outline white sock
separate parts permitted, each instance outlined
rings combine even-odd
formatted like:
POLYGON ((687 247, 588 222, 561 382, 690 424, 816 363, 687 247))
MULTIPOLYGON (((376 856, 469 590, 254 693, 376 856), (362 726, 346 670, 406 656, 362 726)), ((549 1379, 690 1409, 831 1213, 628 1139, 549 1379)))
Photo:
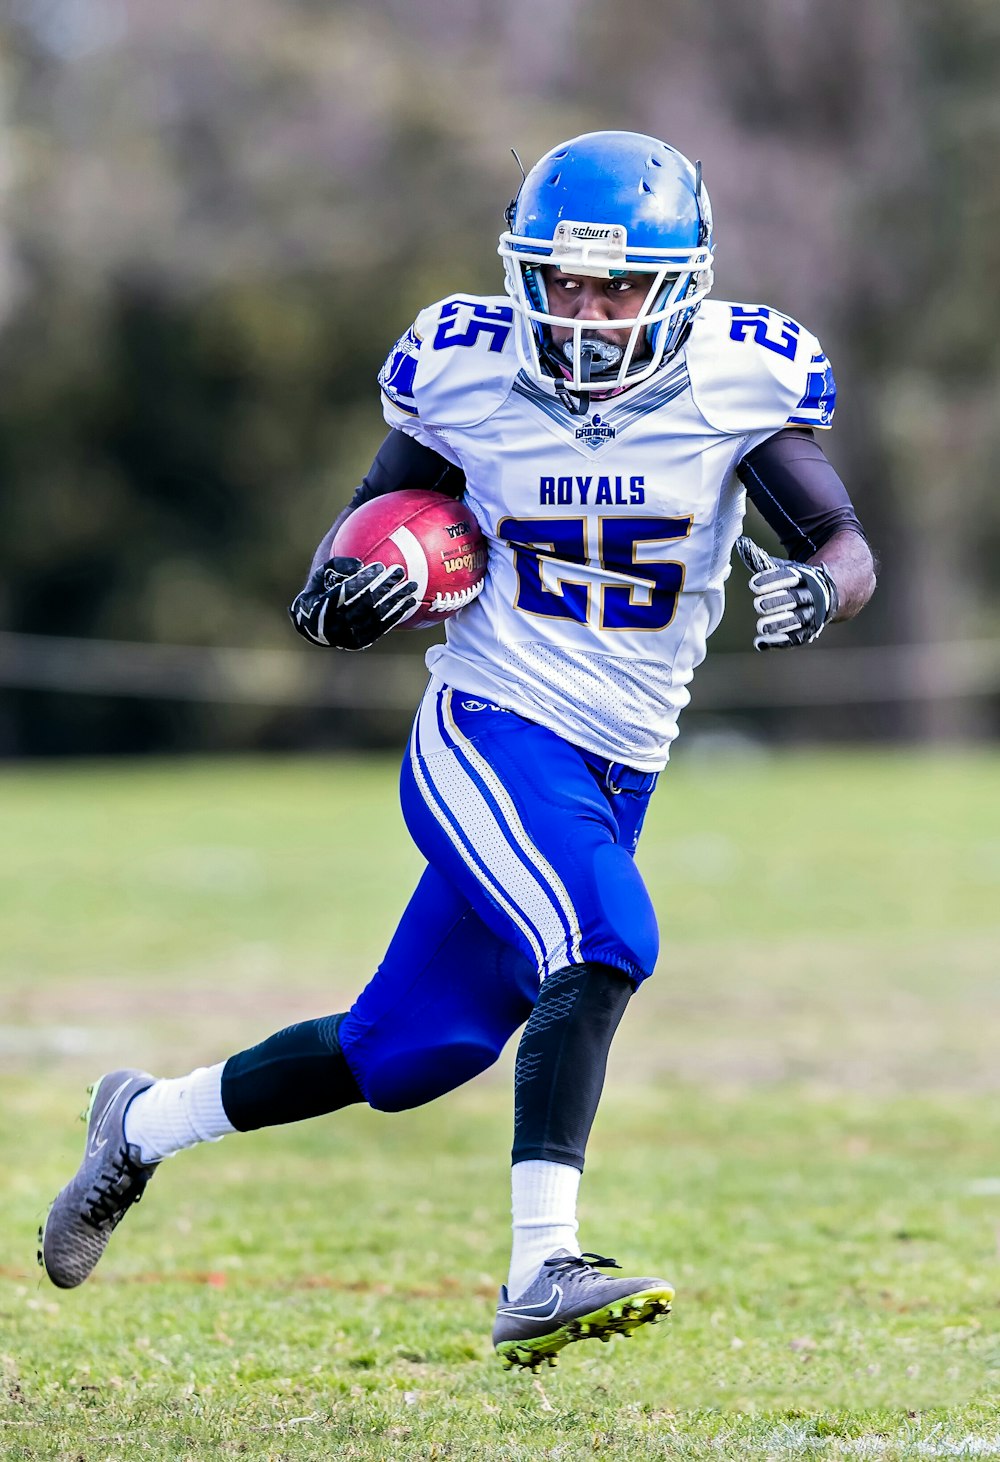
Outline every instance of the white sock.
POLYGON ((218 1140, 236 1130, 225 1114, 221 1097, 223 1062, 208 1068, 200 1068, 181 1078, 159 1080, 131 1100, 126 1111, 124 1126, 126 1142, 139 1146, 142 1162, 153 1163, 204 1141, 218 1140))
POLYGON ((578 1256, 576 1203, 581 1174, 575 1167, 537 1160, 515 1163, 511 1169, 512 1191, 513 1243, 507 1288, 510 1299, 518 1298, 532 1281, 545 1259, 560 1247, 578 1256))

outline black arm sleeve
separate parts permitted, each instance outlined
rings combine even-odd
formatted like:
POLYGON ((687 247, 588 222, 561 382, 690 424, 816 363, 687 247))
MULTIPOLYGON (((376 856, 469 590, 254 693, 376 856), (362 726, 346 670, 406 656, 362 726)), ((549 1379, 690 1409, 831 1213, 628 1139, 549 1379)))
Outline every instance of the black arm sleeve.
POLYGON ((434 490, 459 499, 465 490, 466 480, 463 472, 433 450, 423 445, 401 430, 392 429, 384 440, 371 466, 351 499, 349 506, 352 511, 365 502, 392 491, 407 489, 434 490))
POLYGON ((380 447, 371 466, 346 507, 340 513, 315 550, 306 583, 307 587, 314 574, 330 559, 334 537, 339 527, 354 510, 366 502, 393 491, 405 489, 435 490, 456 498, 462 497, 466 483, 464 473, 436 452, 424 446, 402 431, 394 429, 390 431, 380 447))
POLYGON ((788 557, 800 561, 811 559, 836 532, 849 531, 866 536, 842 481, 810 430, 790 428, 779 431, 743 458, 736 469, 751 501, 780 539, 788 557))

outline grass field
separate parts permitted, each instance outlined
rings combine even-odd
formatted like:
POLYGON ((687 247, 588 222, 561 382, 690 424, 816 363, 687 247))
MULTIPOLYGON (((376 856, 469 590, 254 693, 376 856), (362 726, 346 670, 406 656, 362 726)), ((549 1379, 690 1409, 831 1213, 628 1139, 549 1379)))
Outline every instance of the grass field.
POLYGON ((662 918, 663 950, 657 975, 633 1002, 618 1038, 583 1189, 581 1240, 639 1272, 666 1272, 678 1286, 675 1315, 631 1341, 570 1346, 558 1371, 505 1374, 488 1348, 495 1289, 506 1268, 510 1055, 489 1076, 430 1108, 392 1118, 363 1111, 207 1146, 165 1165, 87 1287, 62 1295, 38 1277, 33 1236, 48 1200, 78 1162, 85 1083, 113 1063, 172 1073, 222 1056, 296 1018, 342 1008, 370 971, 418 870, 396 812, 394 771, 389 762, 262 761, 9 770, 0 775, 0 1234, 0 1455, 5 1459, 439 1459, 1000 1457, 1000 756, 931 757, 897 752, 679 760, 657 793, 640 857, 662 918))

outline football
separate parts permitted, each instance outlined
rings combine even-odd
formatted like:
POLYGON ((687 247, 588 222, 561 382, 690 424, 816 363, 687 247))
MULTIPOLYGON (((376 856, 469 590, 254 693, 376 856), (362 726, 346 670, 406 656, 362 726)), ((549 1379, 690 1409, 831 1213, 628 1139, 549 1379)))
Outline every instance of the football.
POLYGON ((481 591, 486 577, 487 547, 478 524, 468 508, 451 497, 433 491, 409 489, 386 493, 359 506, 337 531, 331 551, 333 556, 352 556, 366 563, 381 562, 389 566, 402 565, 408 578, 416 583, 416 606, 393 628, 418 629, 439 624, 473 601, 481 591))

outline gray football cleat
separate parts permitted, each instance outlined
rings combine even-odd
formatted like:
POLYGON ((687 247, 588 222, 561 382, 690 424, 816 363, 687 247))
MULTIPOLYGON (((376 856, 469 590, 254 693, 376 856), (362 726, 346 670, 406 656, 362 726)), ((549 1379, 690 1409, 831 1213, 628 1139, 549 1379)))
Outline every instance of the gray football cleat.
POLYGON ((95 1084, 86 1117, 87 1125, 86 1153, 76 1174, 54 1199, 39 1235, 38 1261, 53 1284, 64 1289, 73 1288, 89 1277, 101 1257, 113 1231, 130 1207, 139 1200, 158 1163, 142 1164, 139 1148, 126 1142, 124 1132, 124 1114, 131 1099, 154 1083, 155 1077, 139 1070, 123 1069, 105 1075, 95 1084))
POLYGON ((506 1369, 518 1365, 536 1370, 543 1361, 556 1366, 560 1349, 574 1341, 593 1337, 608 1342, 615 1333, 628 1339, 638 1326, 655 1322, 670 1310, 675 1290, 661 1278, 614 1278, 598 1273, 596 1266, 620 1268, 615 1261, 590 1253, 577 1257, 562 1248, 546 1259, 528 1288, 512 1303, 505 1287, 501 1287, 492 1339, 506 1369))

